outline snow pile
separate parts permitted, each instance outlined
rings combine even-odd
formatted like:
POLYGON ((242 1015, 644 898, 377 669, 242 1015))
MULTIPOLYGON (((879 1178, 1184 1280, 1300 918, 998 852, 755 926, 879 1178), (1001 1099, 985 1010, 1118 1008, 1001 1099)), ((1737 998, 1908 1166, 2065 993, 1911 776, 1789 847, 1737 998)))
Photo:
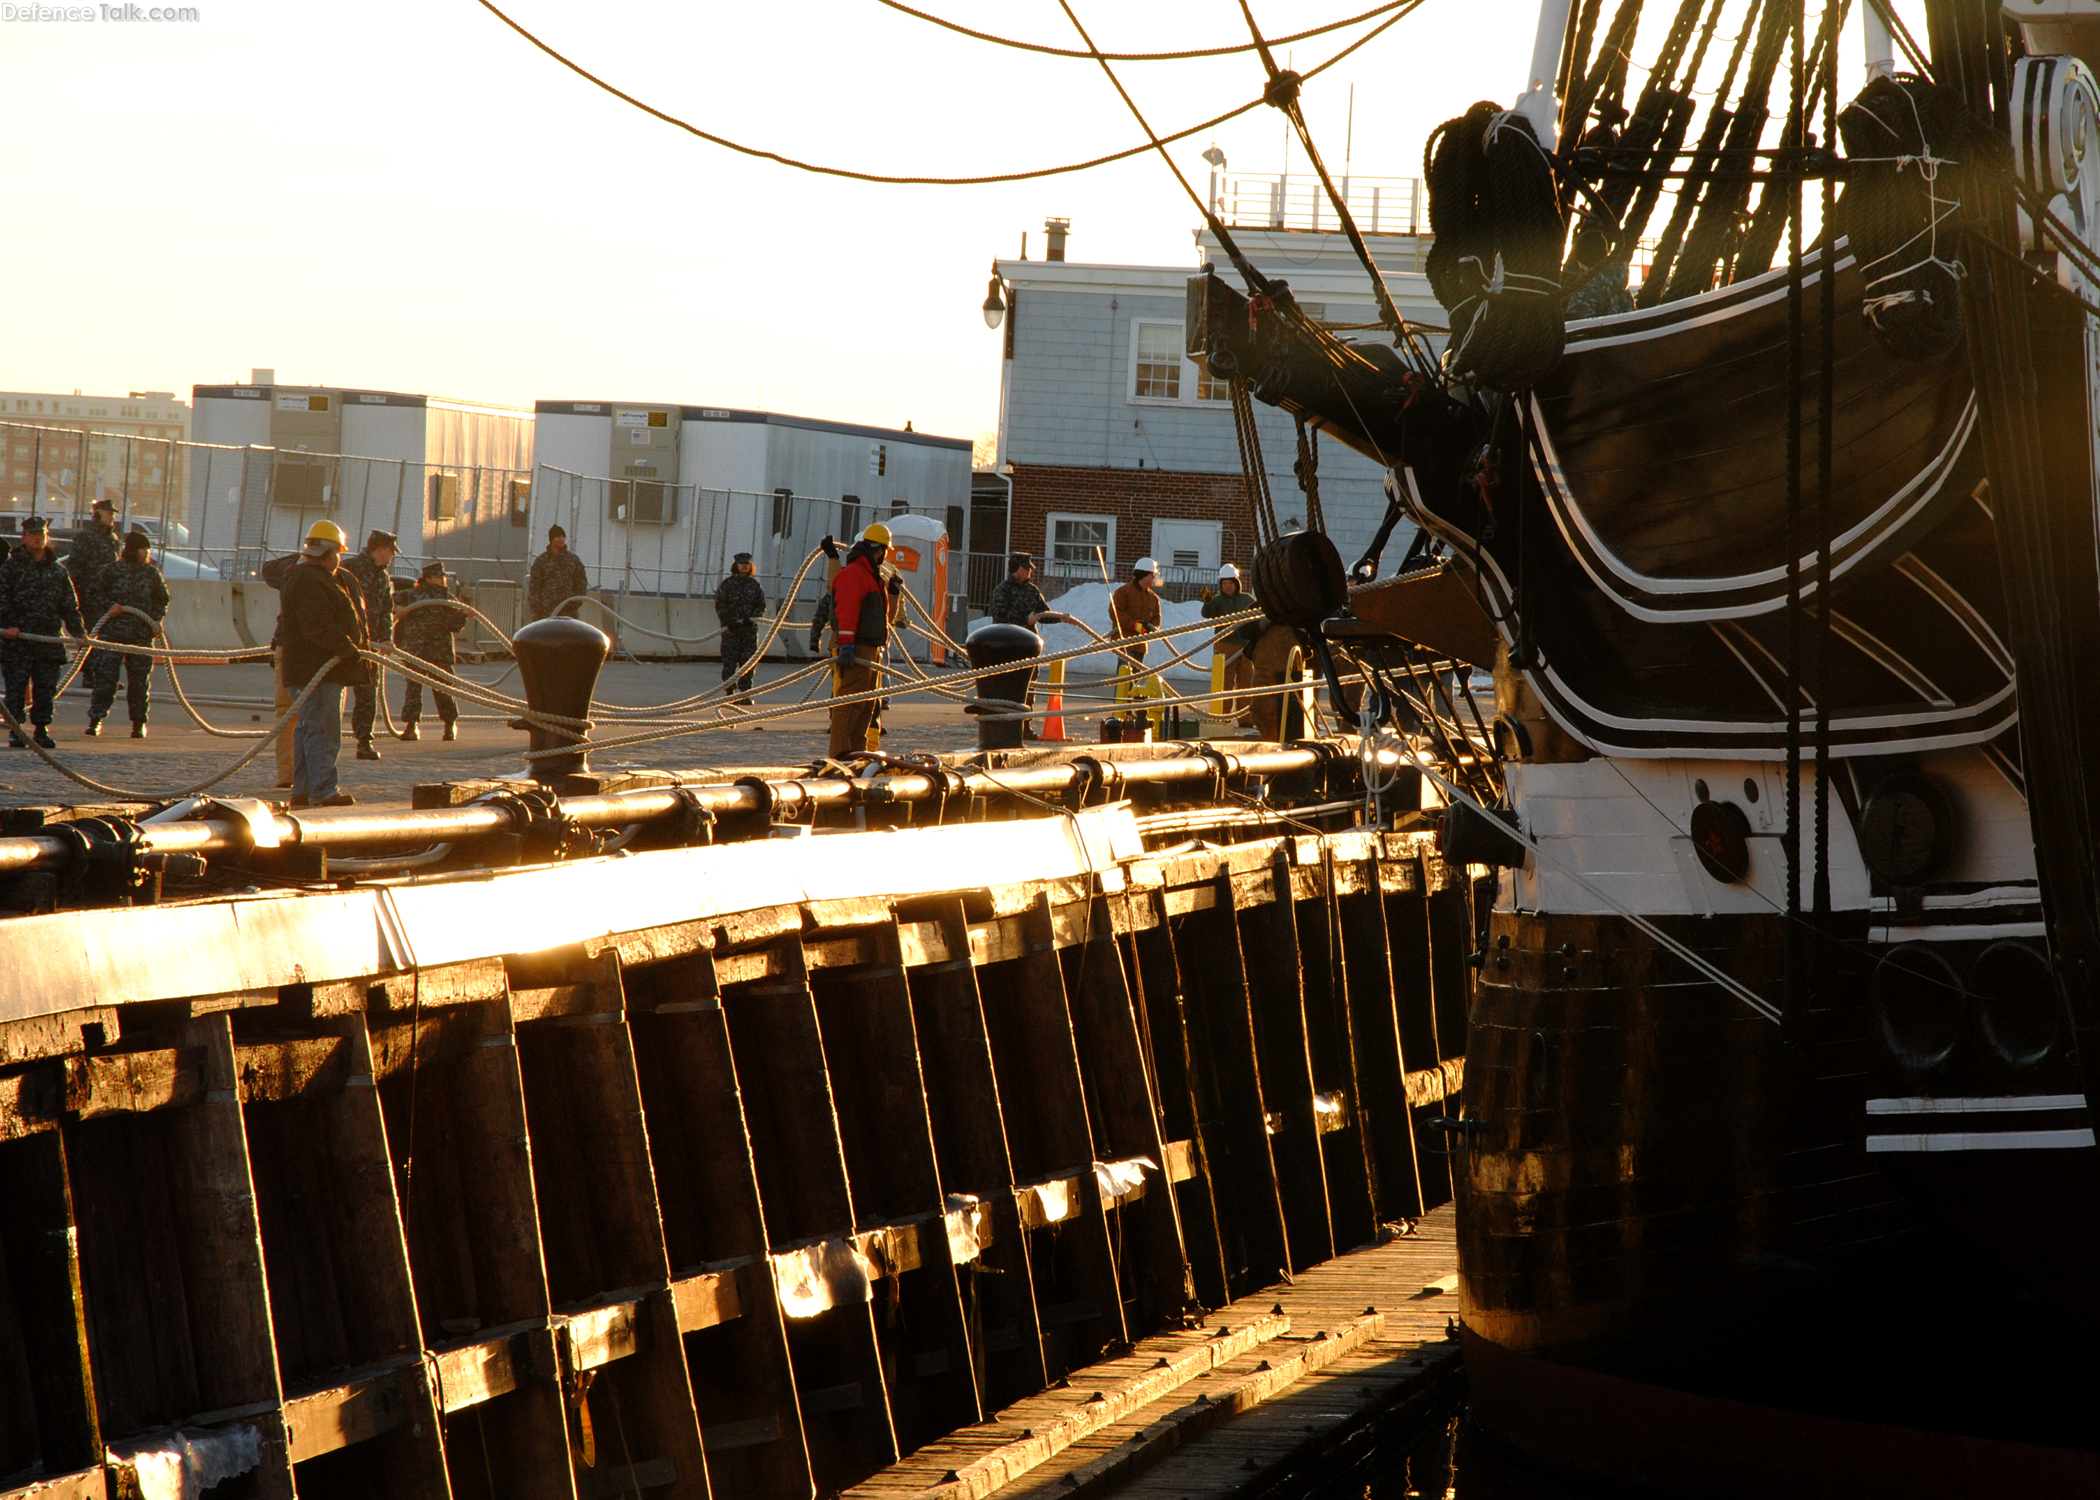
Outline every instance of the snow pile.
MULTIPOLYGON (((1110 588, 1095 582, 1070 589, 1050 601, 1052 610, 1081 619, 1103 636, 1110 634, 1110 588)), ((1201 648, 1187 660, 1167 670, 1166 677, 1209 681, 1211 655, 1207 638, 1195 633, 1165 641, 1152 641, 1146 660, 1151 666, 1200 644, 1201 648)), ((1046 655, 1085 646, 1091 638, 1076 625, 1058 624, 1042 628, 1046 655)), ((1162 630, 1170 630, 1201 620, 1201 600, 1181 602, 1162 602, 1162 630)), ((1107 675, 1115 659, 1105 652, 1094 656, 1076 659, 1066 667, 1069 674, 1107 675)), ((988 618, 973 623, 972 632, 990 622, 988 618)))

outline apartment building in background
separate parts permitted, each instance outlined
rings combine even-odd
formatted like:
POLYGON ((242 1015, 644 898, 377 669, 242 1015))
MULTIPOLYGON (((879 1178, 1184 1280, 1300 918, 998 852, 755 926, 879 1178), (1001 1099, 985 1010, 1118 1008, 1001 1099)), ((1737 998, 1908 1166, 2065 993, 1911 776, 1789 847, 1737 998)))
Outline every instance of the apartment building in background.
POLYGON ((133 391, 124 396, 0 391, 0 493, 6 509, 81 515, 98 499, 110 498, 124 515, 183 517, 186 472, 183 444, 190 436, 191 405, 168 391, 133 391))
MULTIPOLYGON (((1052 220, 1051 259, 996 261, 1005 303, 997 476, 1010 484, 1009 545, 1042 556, 1051 584, 1097 580, 1103 559, 1118 579, 1140 555, 1157 557, 1177 594, 1208 583, 1221 561, 1249 565, 1255 546, 1253 516, 1226 386, 1185 355, 1186 281, 1208 263, 1238 281, 1210 230, 1198 230, 1194 265, 1101 265, 1062 258, 1068 228, 1052 220)), ((1381 339, 1370 281, 1311 180, 1239 177, 1213 184, 1213 201, 1240 249, 1267 275, 1287 282, 1302 307, 1347 339, 1381 339)), ((1420 270, 1431 239, 1418 221, 1418 184, 1411 179, 1356 179, 1344 192, 1401 315, 1440 328, 1446 321, 1420 270)), ((1327 528, 1348 561, 1366 546, 1386 508, 1383 470, 1336 442, 1319 448, 1318 484, 1327 528)), ((1253 406, 1278 523, 1286 531, 1305 525, 1306 510, 1295 474, 1296 429, 1288 414, 1257 402, 1253 406)), ((1387 547, 1387 567, 1404 554, 1413 530, 1403 524, 1387 547)))

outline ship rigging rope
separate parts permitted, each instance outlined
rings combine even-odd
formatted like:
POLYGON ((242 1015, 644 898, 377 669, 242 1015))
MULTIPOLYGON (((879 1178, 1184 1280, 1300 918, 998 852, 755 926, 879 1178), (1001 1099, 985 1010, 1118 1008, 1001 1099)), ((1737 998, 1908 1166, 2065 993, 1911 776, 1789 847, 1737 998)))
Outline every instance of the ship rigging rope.
MULTIPOLYGON (((1276 67, 1271 44, 1264 39, 1247 0, 1240 0, 1240 8, 1268 77, 1263 99, 1283 113, 1298 135, 1317 176, 1333 207, 1349 244, 1370 281, 1380 318, 1396 342, 1424 375, 1435 375, 1436 365, 1432 353, 1397 310, 1383 276, 1370 253, 1343 194, 1337 188, 1319 152, 1300 104, 1303 76, 1276 67)), ((1311 498, 1317 508, 1317 495, 1311 498)))
MULTIPOLYGON (((876 0, 883 6, 961 35, 1008 48, 1059 57, 1092 61, 1093 52, 1030 42, 976 30, 940 16, 905 5, 899 0, 876 0)), ((1176 51, 1130 53, 1104 52, 1099 55, 1113 62, 1177 61, 1235 55, 1258 49, 1259 41, 1176 51)), ((1270 45, 1288 45, 1330 33, 1399 9, 1411 9, 1422 0, 1394 0, 1358 14, 1271 40, 1270 45)))
POLYGON ((15 741, 27 747, 62 775, 82 786, 104 795, 140 801, 172 801, 201 792, 229 778, 268 748, 272 737, 294 719, 307 700, 343 658, 335 657, 319 668, 273 727, 264 733, 264 737, 225 768, 206 779, 174 792, 141 791, 102 782, 71 769, 36 740, 4 702, 0 700, 0 719, 13 734, 15 741))
MULTIPOLYGON (((943 186, 979 186, 1038 179, 1078 172, 1125 160, 1208 131, 1259 107, 1267 100, 1258 97, 1205 121, 1125 149, 1078 162, 1005 173, 964 176, 901 175, 866 172, 807 161, 765 148, 752 146, 709 131, 651 105, 593 73, 551 46, 488 0, 476 2, 541 52, 593 85, 658 120, 724 149, 813 174, 885 185, 943 186)), ((1426 0, 1409 0, 1376 26, 1303 75, 1306 80, 1339 63, 1418 8, 1426 0)))
MULTIPOLYGON (((594 721, 521 708, 512 711, 525 724, 580 735, 567 744, 524 753, 526 762, 595 749, 609 750, 768 721, 806 711, 803 702, 709 721, 651 720, 652 727, 640 733, 599 740, 589 740, 594 721)), ((340 658, 334 658, 306 684, 290 706, 270 727, 259 731, 214 731, 226 737, 253 737, 256 742, 223 770, 186 788, 167 792, 146 791, 103 782, 74 770, 44 748, 0 702, 0 720, 62 776, 103 795, 143 801, 169 801, 201 792, 229 778, 256 758, 290 722, 340 658)), ((470 701, 508 708, 513 702, 439 666, 408 655, 366 651, 359 654, 374 665, 389 666, 405 678, 470 701)), ((169 662, 196 652, 114 641, 86 644, 65 636, 47 636, 23 632, 22 640, 107 650, 169 662)), ((955 673, 937 686, 927 677, 923 685, 944 696, 956 696, 954 688, 1015 670, 1010 664, 955 673)), ((1115 651, 1115 642, 1098 638, 1077 648, 1034 659, 1034 666, 1115 651)), ((1166 630, 1147 633, 1148 642, 1192 634, 1216 636, 1214 621, 1201 620, 1166 630)), ((1155 666, 1144 667, 1130 675, 1133 682, 1160 676, 1202 648, 1202 641, 1155 666)), ((863 693, 828 698, 827 707, 877 701, 900 690, 894 682, 863 693)), ((1144 708, 1159 708, 1212 702, 1216 696, 1208 692, 1189 696, 1130 700, 1144 708)), ((1258 697, 1304 690, 1303 683, 1287 683, 1243 690, 1237 696, 1258 697)), ((830 663, 819 660, 768 686, 775 689, 825 669, 830 663)), ((1097 709, 1069 708, 1067 717, 1087 718, 1129 707, 1127 703, 1111 703, 1097 709)), ((710 694, 682 701, 697 702, 710 694)), ((639 712, 663 713, 661 708, 639 712)))

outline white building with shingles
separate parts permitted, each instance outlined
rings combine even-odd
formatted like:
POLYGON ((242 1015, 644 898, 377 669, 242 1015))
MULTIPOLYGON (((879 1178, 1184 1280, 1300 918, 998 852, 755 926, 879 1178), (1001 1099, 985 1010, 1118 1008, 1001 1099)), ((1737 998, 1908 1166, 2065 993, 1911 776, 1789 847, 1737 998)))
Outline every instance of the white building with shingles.
MULTIPOLYGON (((1096 578, 1098 547, 1119 576, 1141 554, 1158 557, 1175 584, 1207 582, 1221 562, 1250 563, 1256 538, 1227 390, 1184 354, 1186 282, 1208 262, 1238 281, 1211 232, 1202 230, 1196 266, 1112 265, 1065 261, 998 260, 1009 306, 1004 321, 998 466, 1011 485, 1010 546, 1045 557, 1047 577, 1096 578)), ((1302 306, 1345 338, 1383 340, 1368 275, 1338 231, 1256 226, 1231 228, 1235 243, 1266 275, 1286 281, 1302 306)), ((1367 545, 1385 511, 1384 474, 1377 465, 1334 442, 1319 446, 1318 483, 1326 525, 1347 562, 1367 545)), ((1446 323, 1420 270, 1428 235, 1382 233, 1365 237, 1402 316, 1439 329, 1446 323)), ((1295 475, 1296 427, 1286 412, 1254 403, 1278 523, 1286 530, 1303 526, 1307 512, 1295 475)), ((1403 525, 1386 548, 1388 568, 1404 552, 1413 529, 1403 525)))

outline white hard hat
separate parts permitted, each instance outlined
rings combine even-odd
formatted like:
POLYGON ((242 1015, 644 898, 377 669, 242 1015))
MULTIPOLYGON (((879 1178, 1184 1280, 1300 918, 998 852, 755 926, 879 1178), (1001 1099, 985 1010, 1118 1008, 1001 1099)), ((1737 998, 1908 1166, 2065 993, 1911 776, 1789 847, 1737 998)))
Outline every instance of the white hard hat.
POLYGON ((1240 572, 1234 564, 1226 563, 1219 568, 1217 576, 1218 581, 1232 580, 1236 581, 1240 579, 1240 572))
POLYGON ((1159 566, 1155 558, 1147 556, 1138 559, 1133 566, 1133 575, 1139 575, 1149 573, 1156 574, 1159 570, 1159 566))

